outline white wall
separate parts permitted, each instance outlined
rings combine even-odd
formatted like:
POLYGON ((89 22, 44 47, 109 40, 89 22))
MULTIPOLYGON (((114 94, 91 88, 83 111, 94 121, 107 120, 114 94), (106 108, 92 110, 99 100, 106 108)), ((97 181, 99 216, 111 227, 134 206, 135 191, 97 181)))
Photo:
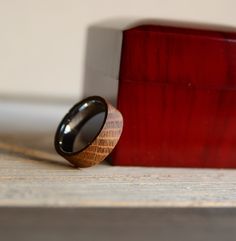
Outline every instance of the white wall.
POLYGON ((236 0, 230 0, 115 0, 14 0, 0 0, 0 96, 43 96, 57 98, 76 98, 90 94, 101 94, 111 98, 115 97, 117 89, 117 80, 121 39, 121 30, 137 22, 155 21, 167 24, 170 20, 172 25, 185 25, 185 23, 210 24, 219 25, 215 28, 236 27, 236 0))

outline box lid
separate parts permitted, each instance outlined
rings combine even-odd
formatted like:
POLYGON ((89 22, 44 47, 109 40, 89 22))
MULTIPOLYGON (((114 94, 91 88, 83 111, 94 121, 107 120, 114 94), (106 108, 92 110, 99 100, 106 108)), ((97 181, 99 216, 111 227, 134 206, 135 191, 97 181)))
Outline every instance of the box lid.
POLYGON ((209 88, 232 89, 236 87, 236 33, 230 33, 214 31, 199 30, 180 28, 157 26, 147 25, 143 25, 124 31, 123 36, 123 52, 120 71, 121 81, 133 81, 138 82, 142 81, 156 83, 177 84, 194 87, 209 88))

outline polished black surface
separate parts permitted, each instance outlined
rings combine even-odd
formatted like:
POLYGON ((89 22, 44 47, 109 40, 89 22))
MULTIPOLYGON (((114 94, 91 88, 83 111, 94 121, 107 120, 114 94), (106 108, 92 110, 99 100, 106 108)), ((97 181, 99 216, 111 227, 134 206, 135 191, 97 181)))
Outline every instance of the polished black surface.
POLYGON ((100 132, 105 122, 107 114, 107 105, 104 99, 98 96, 92 96, 94 97, 89 97, 76 104, 63 119, 59 125, 55 137, 55 146, 56 150, 60 153, 73 154, 81 151, 91 144, 96 137, 100 132))

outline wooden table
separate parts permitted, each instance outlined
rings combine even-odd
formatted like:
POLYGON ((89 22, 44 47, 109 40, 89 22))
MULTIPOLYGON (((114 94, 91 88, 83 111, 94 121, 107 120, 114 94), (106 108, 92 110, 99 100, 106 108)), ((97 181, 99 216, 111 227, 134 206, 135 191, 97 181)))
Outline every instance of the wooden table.
MULTIPOLYGON (((159 240, 163 241, 178 240, 213 240, 220 241, 235 240, 236 234, 236 170, 202 169, 143 168, 139 167, 115 167, 106 163, 87 169, 75 169, 55 153, 52 146, 54 130, 49 131, 42 127, 43 120, 34 123, 43 115, 34 113, 35 107, 29 108, 27 113, 26 108, 18 108, 24 114, 24 118, 9 105, 5 108, 0 109, 3 114, 0 122, 1 126, 0 145, 0 236, 1 240, 43 241, 81 240, 86 241, 99 240, 106 241, 159 240), (16 126, 25 123, 26 128, 19 126, 19 131, 15 132, 16 126), (30 123, 33 123, 30 132, 26 132, 30 123), (31 130, 41 129, 37 133, 31 130), (15 128, 11 134, 11 128, 15 128), (31 113, 32 121, 29 114, 31 113)), ((47 113, 46 119, 51 111, 47 108, 47 113)), ((55 127, 54 121, 49 122, 55 127)), ((59 118, 54 118, 56 123, 59 118)))

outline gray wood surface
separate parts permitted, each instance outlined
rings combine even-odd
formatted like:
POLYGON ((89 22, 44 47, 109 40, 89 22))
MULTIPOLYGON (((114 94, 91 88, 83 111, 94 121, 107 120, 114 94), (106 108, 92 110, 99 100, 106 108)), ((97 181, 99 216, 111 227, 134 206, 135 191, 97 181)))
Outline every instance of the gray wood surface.
POLYGON ((53 134, 43 134, 30 134, 12 135, 8 134, 0 136, 0 239, 6 241, 13 241, 17 240, 24 241, 72 241, 76 240, 89 241, 93 240, 104 241, 150 241, 155 240, 168 241, 172 240, 189 241, 207 240, 212 241, 234 241, 236 236, 236 170, 204 169, 153 168, 131 167, 115 167, 106 163, 86 169, 76 169, 56 154, 52 148, 53 134))
POLYGON ((106 163, 93 167, 85 169, 76 169, 56 154, 52 148, 53 135, 49 134, 19 135, 2 135, 0 145, 0 207, 10 206, 37 207, 150 207, 236 207, 236 170, 204 169, 160 168, 126 167, 115 167, 106 163))

